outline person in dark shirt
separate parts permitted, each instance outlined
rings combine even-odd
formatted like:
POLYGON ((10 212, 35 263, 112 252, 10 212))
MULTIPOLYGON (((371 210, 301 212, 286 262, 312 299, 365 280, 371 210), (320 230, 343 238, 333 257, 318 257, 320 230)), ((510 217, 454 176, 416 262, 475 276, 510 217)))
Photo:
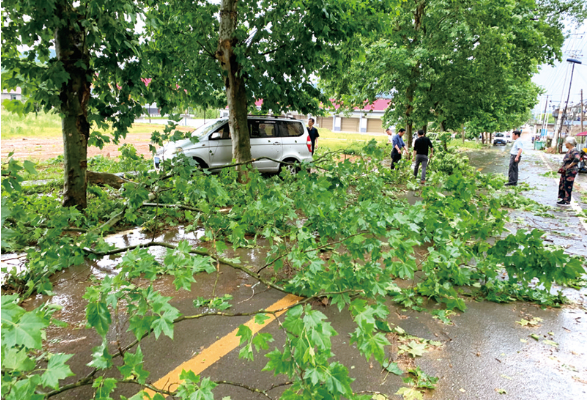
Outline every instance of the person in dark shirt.
POLYGON ((395 164, 401 161, 403 150, 406 154, 406 146, 402 139, 405 132, 405 128, 399 129, 399 133, 392 138, 392 144, 393 148, 391 154, 391 169, 394 170, 395 168, 395 164))
POLYGON ((415 141, 414 146, 414 153, 415 159, 414 176, 416 180, 418 173, 419 165, 422 164, 421 184, 425 184, 426 173, 426 169, 428 164, 429 158, 428 156, 429 148, 431 149, 431 158, 433 155, 433 146, 429 138, 424 136, 424 130, 418 130, 418 137, 415 141))
POLYGON ((311 153, 314 154, 315 147, 316 143, 316 140, 319 136, 318 130, 314 127, 315 120, 313 118, 309 118, 308 121, 308 131, 311 141, 311 153))

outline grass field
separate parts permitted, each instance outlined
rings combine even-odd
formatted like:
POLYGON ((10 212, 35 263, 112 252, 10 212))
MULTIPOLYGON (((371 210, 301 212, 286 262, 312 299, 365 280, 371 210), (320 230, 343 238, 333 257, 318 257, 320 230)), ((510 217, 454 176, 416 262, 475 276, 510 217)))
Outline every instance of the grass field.
MULTIPOLYGON (((62 134, 61 120, 58 114, 54 113, 45 113, 31 114, 19 116, 2 109, 1 120, 1 139, 36 138, 44 138, 48 139, 55 138, 60 138, 62 134)), ((156 129, 162 129, 166 125, 146 124, 135 123, 130 129, 128 133, 132 134, 137 133, 149 133, 156 129)), ((97 130, 102 133, 112 133, 111 131, 97 130)), ((178 130, 186 130, 186 127, 178 126, 178 130)))
POLYGON ((380 144, 387 143, 388 139, 386 135, 359 134, 350 133, 332 132, 331 130, 324 128, 318 128, 319 134, 318 145, 317 149, 332 151, 359 148, 367 144, 370 140, 375 139, 380 144))
POLYGON ((479 142, 475 140, 466 141, 462 143, 462 139, 452 139, 452 140, 448 142, 448 146, 453 147, 455 147, 459 149, 481 149, 485 146, 479 142))
POLYGON ((8 112, 2 108, 1 123, 2 123, 1 136, 2 139, 9 139, 23 137, 39 137, 48 138, 61 136, 61 120, 57 114, 49 113, 30 114, 22 116, 8 112))

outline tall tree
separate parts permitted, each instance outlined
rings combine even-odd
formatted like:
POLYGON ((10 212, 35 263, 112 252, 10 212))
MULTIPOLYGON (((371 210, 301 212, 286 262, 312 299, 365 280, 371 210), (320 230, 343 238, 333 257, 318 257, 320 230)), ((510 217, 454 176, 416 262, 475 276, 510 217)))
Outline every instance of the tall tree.
POLYGON ((505 0, 478 1, 415 0, 402 3, 401 14, 390 16, 391 31, 376 41, 366 41, 366 56, 355 60, 353 68, 343 71, 325 85, 329 91, 350 104, 372 100, 382 94, 391 96, 392 100, 385 117, 387 124, 406 124, 407 131, 411 131, 414 124, 425 126, 431 121, 435 121, 441 130, 457 129, 481 110, 488 110, 515 85, 526 87, 538 64, 552 62, 562 55, 560 49, 563 42, 562 21, 568 16, 579 16, 578 10, 583 8, 578 0, 547 2, 505 0), (556 15, 547 8, 548 3, 561 11, 556 15))
POLYGON ((138 36, 136 32, 137 15, 141 14, 143 6, 132 0, 58 0, 50 2, 41 0, 26 1, 5 0, 2 9, 2 43, 3 89, 21 88, 26 101, 4 102, 5 107, 10 111, 22 113, 57 110, 62 118, 62 130, 64 145, 64 182, 63 205, 85 208, 87 204, 86 191, 87 145, 101 145, 110 139, 96 131, 92 131, 92 127, 114 129, 114 140, 124 137, 135 116, 143 112, 139 102, 145 87, 141 80, 141 67, 138 36))
POLYGON ((237 162, 245 162, 251 159, 247 121, 248 108, 253 107, 255 100, 263 99, 262 111, 277 113, 296 110, 302 113, 318 112, 320 101, 327 100, 316 87, 314 78, 333 64, 344 65, 347 60, 340 57, 339 46, 343 43, 349 46, 359 46, 359 35, 368 34, 377 24, 379 12, 388 9, 389 3, 372 0, 337 0, 326 2, 319 0, 249 0, 245 1, 221 0, 219 4, 198 0, 172 0, 168 2, 154 4, 148 14, 147 21, 157 21, 148 26, 147 43, 154 80, 164 85, 176 84, 184 90, 185 102, 207 106, 228 104, 230 129, 233 147, 233 156, 237 162))

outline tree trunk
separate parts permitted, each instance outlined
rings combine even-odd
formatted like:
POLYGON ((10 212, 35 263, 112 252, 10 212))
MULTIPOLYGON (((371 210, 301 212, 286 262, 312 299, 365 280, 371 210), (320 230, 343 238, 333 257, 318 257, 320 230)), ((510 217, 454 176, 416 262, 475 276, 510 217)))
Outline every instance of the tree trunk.
MULTIPOLYGON (((414 109, 412 104, 414 97, 415 84, 411 83, 408 87, 406 93, 407 105, 405 113, 406 119, 406 142, 409 149, 412 148, 413 126, 412 117, 412 113, 414 109)), ((411 82, 415 82, 412 79, 411 82)))
MULTIPOLYGON (((406 117, 406 132, 407 136, 406 140, 408 148, 412 148, 413 128, 412 114, 414 110, 413 102, 414 98, 414 94, 417 84, 417 79, 420 74, 420 61, 417 61, 416 65, 412 69, 410 83, 407 88, 406 93, 407 105, 405 113, 406 117)), ((414 42, 416 42, 422 27, 422 21, 424 14, 426 2, 422 1, 416 5, 417 7, 414 14, 414 23, 413 27, 414 31, 414 42)))
POLYGON ((461 125, 462 140, 462 144, 465 143, 465 135, 464 124, 461 125))
MULTIPOLYGON (((229 124, 232 141, 232 151, 233 157, 237 163, 247 162, 251 160, 251 152, 247 118, 247 98, 245 82, 241 73, 241 66, 237 63, 237 59, 234 51, 234 47, 237 43, 235 32, 237 24, 237 0, 222 0, 220 10, 219 44, 216 53, 216 57, 219 61, 223 70, 226 71, 225 82, 226 93, 229 111, 229 124)), ((246 180, 245 171, 246 166, 241 165, 237 167, 241 181, 246 180)))
POLYGON ((485 132, 482 132, 481 135, 482 144, 484 145, 485 143, 485 132))
MULTIPOLYGON (((90 128, 87 117, 87 106, 90 96, 90 82, 87 76, 91 76, 91 72, 79 65, 90 66, 90 59, 88 50, 85 45, 85 30, 80 26, 66 26, 56 29, 55 33, 56 53, 57 59, 61 61, 65 70, 69 75, 68 81, 62 84, 59 94, 61 103, 62 123, 62 130, 64 146, 64 184, 63 207, 76 206, 79 210, 87 207, 86 188, 87 150, 90 128)), ((66 5, 58 4, 58 15, 71 15, 75 11, 66 5)))

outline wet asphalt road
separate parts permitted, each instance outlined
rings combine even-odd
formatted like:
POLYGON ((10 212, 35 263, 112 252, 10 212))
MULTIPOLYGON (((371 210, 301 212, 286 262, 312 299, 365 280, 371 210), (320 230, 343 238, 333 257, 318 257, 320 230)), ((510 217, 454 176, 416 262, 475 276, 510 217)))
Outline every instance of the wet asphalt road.
MULTIPOLYGON (((586 289, 579 291, 567 290, 575 304, 559 309, 542 309, 536 305, 522 302, 503 304, 466 300, 468 311, 451 317, 453 324, 445 325, 426 312, 419 313, 390 304, 389 322, 399 326, 412 335, 441 342, 443 346, 427 352, 405 366, 417 365, 426 373, 440 378, 436 389, 425 394, 426 399, 573 399, 586 398, 587 355, 586 330, 586 289), (543 321, 536 327, 525 327, 515 323, 523 318, 540 317, 543 321), (555 347, 544 340, 551 340, 559 344, 555 347), (531 333, 538 335, 539 341, 530 338, 531 333)), ((98 275, 113 274, 116 257, 65 270, 54 277, 56 294, 51 301, 65 306, 59 317, 70 324, 68 328, 54 328, 49 331, 47 343, 51 352, 75 353, 69 363, 79 378, 91 370, 86 365, 91 359, 91 348, 100 344, 99 338, 83 327, 85 305, 82 296, 91 274, 98 275)), ((246 321, 250 317, 210 317, 204 320, 182 322, 176 326, 174 341, 162 336, 159 340, 147 339, 141 345, 145 357, 144 368, 152 373, 148 379, 152 383, 183 362, 191 358, 246 321)), ((404 384, 401 377, 381 372, 376 362, 368 362, 349 343, 349 333, 355 329, 348 312, 315 303, 316 308, 325 313, 339 335, 333 338, 333 352, 350 370, 355 390, 377 391, 393 395, 404 384)), ((281 292, 256 285, 256 281, 239 271, 222 265, 216 295, 229 294, 233 296, 234 312, 258 310, 268 306, 284 296, 281 292)), ((564 246, 572 253, 586 255, 586 236, 575 214, 566 210, 556 212, 556 218, 533 217, 515 210, 512 218, 521 217, 509 227, 514 230, 535 225, 551 230, 546 239, 564 246), (562 236, 559 231, 579 236, 562 236)), ((262 351, 253 362, 238 360, 238 347, 201 374, 212 379, 239 382, 264 389, 288 380, 282 376, 274 377, 270 372, 260 372, 266 362, 262 351)), ((533 190, 523 193, 542 203, 553 205, 556 186, 552 179, 540 176, 546 171, 540 157, 526 150, 520 169, 520 179, 532 186, 533 190)), ((194 314, 192 302, 197 296, 211 296, 215 275, 200 275, 190 291, 175 292, 171 279, 165 277, 157 281, 156 288, 168 296, 174 296, 172 302, 183 314, 194 314)), ((479 152, 471 157, 472 163, 488 173, 507 173, 509 146, 479 152)), ((264 397, 239 388, 223 385, 214 390, 215 398, 229 396, 233 399, 260 399, 264 397)), ((228 257, 240 256, 244 263, 255 265, 265 259, 262 247, 254 249, 241 249, 228 257)), ((109 239, 121 246, 148 240, 139 231, 115 235, 109 239)), ((201 245, 196 234, 185 234, 181 229, 156 239, 173 243, 185 238, 195 245, 201 245)), ((118 338, 124 344, 132 339, 125 332, 125 316, 120 318, 120 326, 108 335, 113 348, 118 338)), ((55 397, 63 399, 91 399, 91 389, 82 387, 55 397)), ((274 321, 262 331, 273 334, 275 341, 269 348, 282 347, 285 338, 274 321)), ((138 391, 135 385, 127 385, 116 390, 115 394, 130 397, 138 391)), ((45 300, 41 295, 24 303, 27 308, 33 308, 45 300)), ((272 389, 270 395, 277 397, 283 388, 272 389)), ((429 303, 428 308, 439 309, 438 305, 429 303)), ((163 255, 164 250, 154 250, 154 254, 163 255)), ((65 382, 70 383, 77 379, 68 378, 65 382)), ((397 339, 392 335, 388 338, 393 342, 397 339)), ((396 352, 386 349, 394 357, 396 352)))

